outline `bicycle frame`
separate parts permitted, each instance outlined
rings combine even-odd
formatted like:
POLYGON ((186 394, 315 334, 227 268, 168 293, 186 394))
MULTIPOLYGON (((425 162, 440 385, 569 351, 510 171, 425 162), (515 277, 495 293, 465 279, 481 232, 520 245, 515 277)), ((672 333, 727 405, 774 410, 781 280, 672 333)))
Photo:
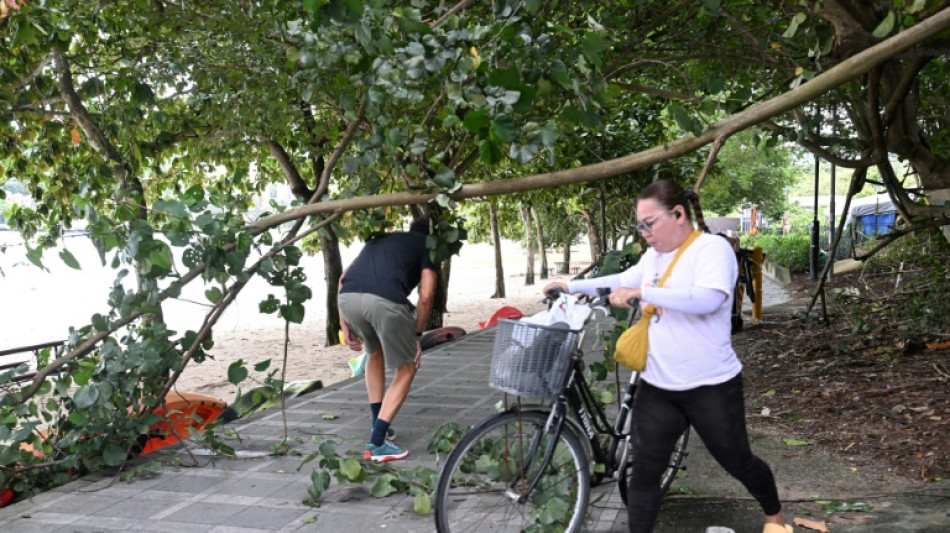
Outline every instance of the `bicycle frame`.
POLYGON ((624 430, 639 380, 638 373, 632 374, 627 386, 615 421, 612 428, 605 412, 596 401, 592 390, 584 375, 583 360, 578 352, 574 358, 566 389, 553 408, 551 418, 563 416, 564 409, 568 407, 578 420, 579 424, 591 446, 591 454, 593 461, 605 465, 605 477, 613 477, 619 465, 616 459, 616 453, 622 441, 628 437, 624 430), (606 448, 602 445, 598 435, 609 435, 610 441, 606 448))

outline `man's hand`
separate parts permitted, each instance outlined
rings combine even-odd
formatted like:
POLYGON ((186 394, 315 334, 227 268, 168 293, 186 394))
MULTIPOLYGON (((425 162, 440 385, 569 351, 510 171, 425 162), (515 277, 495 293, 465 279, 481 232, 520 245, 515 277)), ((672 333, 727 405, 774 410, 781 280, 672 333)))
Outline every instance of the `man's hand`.
POLYGON ((362 351, 362 343, 360 339, 351 331, 346 322, 341 319, 341 329, 343 333, 344 341, 351 350, 356 351, 362 351))
POLYGON ((421 354, 422 356, 421 340, 417 338, 417 351, 414 360, 415 367, 418 371, 421 365, 421 354))

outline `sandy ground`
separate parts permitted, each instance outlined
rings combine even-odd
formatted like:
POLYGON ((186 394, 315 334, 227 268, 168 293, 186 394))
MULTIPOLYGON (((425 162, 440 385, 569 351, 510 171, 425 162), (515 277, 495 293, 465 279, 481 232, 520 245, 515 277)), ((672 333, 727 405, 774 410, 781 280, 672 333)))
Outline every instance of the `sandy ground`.
MULTIPOLYGON (((45 271, 24 260, 24 249, 18 235, 9 231, 0 231, 0 351, 66 339, 71 329, 89 324, 94 313, 108 313, 107 296, 116 279, 117 271, 102 265, 96 251, 85 237, 73 234, 64 238, 60 247, 46 253, 43 260, 45 271), (59 256, 64 248, 80 263, 81 269, 69 268, 59 256)), ((255 277, 223 315, 214 329, 215 346, 208 353, 212 356, 200 364, 191 362, 176 385, 180 391, 199 392, 230 401, 238 390, 227 381, 227 368, 240 359, 251 369, 255 363, 271 359, 270 371, 284 368, 285 323, 278 316, 261 314, 257 304, 272 294, 281 299, 283 291, 255 277)), ((453 260, 445 325, 474 331, 500 307, 510 304, 528 314, 541 310, 540 293, 545 281, 538 278, 533 286, 524 286, 526 258, 519 244, 504 241, 502 250, 507 298, 491 299, 495 285, 493 248, 485 244, 466 244, 453 260)), ((326 296, 321 255, 303 257, 301 264, 310 282, 314 297, 306 303, 306 314, 303 324, 290 324, 287 339, 286 381, 321 380, 328 385, 349 377, 351 373, 346 360, 359 354, 341 346, 325 347, 324 322, 326 296)), ((210 307, 203 293, 210 286, 195 282, 185 288, 180 299, 165 302, 165 318, 170 328, 181 334, 188 330, 198 330, 210 307)), ((352 261, 363 245, 359 243, 341 250, 344 267, 352 261)), ((586 267, 588 255, 577 248, 572 251, 573 257, 586 267)), ((266 374, 252 371, 249 378, 261 381, 266 374)), ((549 254, 550 266, 562 257, 549 254)), ((252 382, 244 382, 243 391, 257 385, 252 382)), ((122 282, 129 288, 131 275, 122 282)))
MULTIPOLYGON (((326 347, 323 320, 326 312, 314 305, 309 307, 304 325, 291 325, 286 336, 284 325, 277 323, 249 329, 227 328, 216 331, 214 348, 209 352, 215 359, 188 367, 178 382, 178 390, 198 392, 227 400, 232 399, 237 389, 227 381, 227 368, 234 361, 243 360, 250 370, 256 362, 272 359, 269 371, 286 368, 286 381, 307 380, 322 380, 326 386, 350 377, 351 373, 347 360, 360 354, 341 345, 326 347), (286 365, 283 359, 286 341, 286 365)), ((484 245, 466 245, 459 257, 453 258, 449 289, 448 312, 444 318, 444 325, 459 327, 469 332, 478 329, 478 322, 487 320, 497 309, 505 305, 513 306, 528 314, 542 310, 540 290, 548 280, 537 279, 533 286, 524 285, 525 258, 518 245, 507 243, 504 249, 506 298, 492 300, 495 282, 491 247, 484 245)), ((317 264, 309 264, 308 271, 309 278, 322 284, 322 267, 316 273, 317 264)), ((314 302, 323 303, 326 295, 315 285, 314 302)), ((252 371, 249 379, 260 381, 265 373, 252 371)), ((241 388, 245 391, 254 384, 244 383, 241 388)), ((564 280, 570 277, 565 275, 551 278, 564 280)), ((409 299, 416 301, 414 293, 409 299)))
MULTIPOLYGON (((347 360, 360 354, 344 346, 325 346, 324 323, 325 311, 312 304, 307 310, 307 317, 301 325, 292 324, 286 337, 284 325, 278 323, 247 329, 227 328, 215 332, 215 346, 209 353, 215 358, 187 368, 178 381, 178 390, 198 392, 226 400, 233 398, 237 389, 227 381, 227 367, 234 361, 243 360, 250 370, 255 363, 271 358, 270 370, 286 367, 286 381, 321 379, 326 386, 351 377, 351 372, 347 360), (283 362, 286 342, 286 366, 283 362)), ((542 310, 540 290, 548 280, 535 279, 535 285, 526 286, 524 282, 525 256, 517 245, 507 244, 504 249, 505 283, 506 298, 491 299, 495 284, 493 255, 490 247, 483 245, 466 245, 460 256, 453 258, 449 286, 448 311, 444 319, 445 326, 458 326, 466 331, 478 330, 478 322, 487 320, 497 309, 505 305, 515 306, 527 315, 542 310)), ((322 284, 322 267, 317 273, 315 263, 308 271, 308 277, 322 284)), ((313 286, 315 292, 313 302, 322 304, 326 296, 320 287, 313 286)), ((260 381, 265 374, 251 371, 250 379, 260 381)), ((241 384, 245 391, 254 384, 241 384)), ((566 279, 568 275, 550 279, 566 279)), ((414 293, 409 299, 416 301, 414 293)))

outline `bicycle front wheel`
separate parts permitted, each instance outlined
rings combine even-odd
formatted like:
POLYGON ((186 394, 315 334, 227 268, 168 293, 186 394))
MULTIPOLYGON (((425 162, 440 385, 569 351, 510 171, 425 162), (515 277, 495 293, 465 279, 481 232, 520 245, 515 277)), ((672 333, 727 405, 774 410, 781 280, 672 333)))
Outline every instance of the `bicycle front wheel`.
POLYGON ((480 532, 562 531, 571 533, 579 531, 584 521, 589 500, 590 482, 589 462, 579 438, 565 425, 556 441, 544 429, 548 416, 545 412, 515 412, 497 414, 482 422, 463 437, 448 457, 438 479, 434 502, 436 526, 439 533, 480 532), (554 445, 549 464, 544 464, 546 452, 554 445))

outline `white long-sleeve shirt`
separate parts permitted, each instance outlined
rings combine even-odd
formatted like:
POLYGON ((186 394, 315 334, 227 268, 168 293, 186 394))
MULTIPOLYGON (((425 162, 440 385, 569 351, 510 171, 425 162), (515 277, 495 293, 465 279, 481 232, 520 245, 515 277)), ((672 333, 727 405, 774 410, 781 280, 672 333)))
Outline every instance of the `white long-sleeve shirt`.
POLYGON ((598 287, 608 287, 614 290, 620 287, 640 287, 642 292, 642 301, 663 308, 663 314, 653 318, 649 328, 649 354, 642 378, 653 385, 666 390, 687 390, 701 386, 719 384, 736 376, 743 368, 731 344, 731 316, 733 301, 733 289, 739 272, 734 250, 723 237, 703 233, 685 250, 662 287, 655 287, 675 255, 677 250, 660 254, 650 247, 636 265, 618 274, 598 278, 568 281, 569 292, 580 292, 594 295, 598 287))

